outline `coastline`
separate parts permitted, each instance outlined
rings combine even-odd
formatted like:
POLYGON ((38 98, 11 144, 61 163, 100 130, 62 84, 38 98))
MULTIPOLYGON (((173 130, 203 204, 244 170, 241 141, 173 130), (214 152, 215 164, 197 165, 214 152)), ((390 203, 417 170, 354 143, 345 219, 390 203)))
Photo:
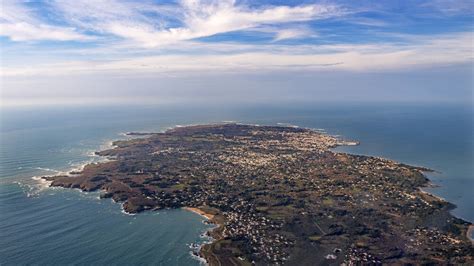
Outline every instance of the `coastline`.
MULTIPOLYGON (((217 227, 205 231, 210 236, 212 236, 211 242, 200 245, 198 255, 199 257, 204 259, 207 264, 215 262, 219 263, 219 259, 212 251, 212 245, 219 240, 218 234, 219 236, 218 228, 222 227, 223 224, 220 222, 216 222, 215 217, 220 214, 214 214, 211 212, 207 212, 200 207, 182 207, 182 209, 193 212, 205 218, 209 222, 217 225, 217 227)), ((423 190, 424 186, 419 187, 420 191, 421 192, 437 199, 443 202, 447 202, 446 200, 429 192, 423 190)), ((85 163, 82 168, 87 165, 94 164, 100 164, 107 161, 112 160, 106 156, 96 154, 94 155, 102 157, 106 160, 102 161, 85 163)), ((348 145, 345 141, 341 141, 336 143, 335 147, 340 146, 348 146, 359 145, 359 142, 350 142, 348 145)), ((466 233, 468 238, 473 243, 473 239, 470 238, 470 234, 474 231, 474 226, 470 225, 466 233)), ((428 181, 428 185, 425 187, 428 187, 431 182, 427 176, 423 173, 428 181)), ((122 203, 122 209, 125 214, 134 215, 125 211, 122 203)), ((332 136, 334 136, 328 133, 323 133, 321 134, 332 136)), ((70 175, 75 173, 68 172, 67 175, 70 175)), ((347 152, 349 154, 353 154, 355 153, 347 152)), ((338 151, 332 151, 338 153, 338 151)), ((221 217, 218 219, 221 220, 221 217)), ((44 179, 48 181, 50 180, 44 179)))
POLYGON ((204 211, 201 209, 194 207, 182 207, 182 209, 198 214, 203 217, 205 217, 208 221, 212 222, 212 221, 215 216, 215 215, 204 211))
POLYGON ((221 238, 220 231, 223 225, 223 221, 220 219, 215 219, 218 214, 213 214, 205 211, 200 208, 194 207, 182 207, 181 209, 191 212, 195 213, 205 218, 207 222, 211 223, 216 225, 216 226, 207 230, 203 232, 203 236, 205 234, 210 238, 209 241, 201 244, 196 252, 192 252, 192 255, 196 257, 200 261, 204 262, 205 265, 219 265, 221 264, 218 257, 212 251, 211 246, 215 243, 221 238))
MULTIPOLYGON (((75 165, 71 165, 67 170, 60 171, 52 169, 51 170, 58 173, 51 175, 36 175, 28 178, 28 179, 38 183, 35 185, 38 185, 40 190, 47 188, 52 188, 52 180, 47 178, 58 176, 71 176, 80 175, 87 166, 96 164, 100 164, 108 162, 113 161, 113 159, 109 157, 99 155, 98 153, 106 150, 113 149, 117 147, 114 142, 122 140, 126 140, 128 138, 119 138, 115 139, 107 139, 97 146, 97 149, 92 149, 86 152, 86 156, 85 160, 75 165)), ((116 133, 119 136, 124 136, 122 132, 116 133)), ((82 192, 88 192, 81 189, 78 189, 82 192)), ((122 209, 124 213, 129 214, 123 210, 123 205, 122 209)))
POLYGON ((474 246, 474 237, 471 236, 474 234, 474 226, 472 223, 471 226, 470 224, 466 233, 467 238, 470 239, 471 242, 474 246))
MULTIPOLYGON (((444 198, 440 196, 436 195, 431 192, 426 191, 424 188, 430 188, 432 187, 428 185, 428 186, 419 187, 419 191, 422 193, 435 198, 439 200, 439 201, 446 202, 453 205, 454 206, 456 206, 455 204, 448 201, 444 198)), ((433 181, 429 180, 430 183, 433 181)), ((426 175, 424 176, 428 178, 426 175)), ((456 217, 459 218, 461 217, 456 217)), ((457 207, 453 207, 455 208, 457 207)))
MULTIPOLYGON (((454 215, 451 211, 458 207, 457 205, 447 200, 441 196, 431 192, 424 190, 427 188, 431 188, 440 187, 440 185, 435 183, 425 172, 436 172, 436 170, 430 169, 426 169, 421 171, 423 175, 427 180, 426 184, 418 188, 419 192, 426 195, 434 198, 440 201, 451 205, 449 212, 453 217, 460 219, 469 223, 472 223, 468 227, 466 234, 467 239, 469 239, 474 246, 474 236, 473 238, 474 230, 474 221, 470 221, 464 218, 454 215)), ((337 153, 341 152, 351 154, 357 154, 352 152, 342 151, 334 151, 333 149, 338 147, 345 146, 356 146, 360 145, 360 142, 355 141, 356 145, 348 145, 343 143, 339 143, 331 150, 337 153)), ((419 166, 414 166, 417 167, 423 168, 425 167, 419 166)))

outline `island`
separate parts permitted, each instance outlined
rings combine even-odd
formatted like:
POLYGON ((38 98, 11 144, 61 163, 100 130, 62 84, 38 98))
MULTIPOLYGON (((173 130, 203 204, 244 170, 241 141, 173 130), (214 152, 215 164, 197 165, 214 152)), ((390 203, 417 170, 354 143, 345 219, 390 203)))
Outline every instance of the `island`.
POLYGON ((87 165, 80 171, 65 175, 44 177, 54 186, 80 189, 84 191, 101 191, 101 196, 122 203, 125 211, 131 213, 168 208, 184 208, 204 215, 217 226, 209 232, 214 242, 201 246, 199 253, 210 265, 317 265, 392 264, 473 264, 474 248, 467 234, 472 224, 449 214, 455 205, 421 190, 430 183, 423 173, 429 169, 409 165, 382 158, 336 152, 331 149, 346 142, 317 130, 286 126, 263 126, 229 123, 178 127, 159 133, 130 133, 142 137, 114 142, 114 148, 96 153, 111 160, 87 165))

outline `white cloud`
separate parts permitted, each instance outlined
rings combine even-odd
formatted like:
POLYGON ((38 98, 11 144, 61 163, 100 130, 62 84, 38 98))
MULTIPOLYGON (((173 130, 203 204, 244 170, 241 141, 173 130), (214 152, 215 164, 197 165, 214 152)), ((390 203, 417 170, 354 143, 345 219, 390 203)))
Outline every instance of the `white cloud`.
POLYGON ((196 4, 197 1, 184 1, 185 13, 185 20, 192 37, 198 37, 207 36, 219 33, 239 30, 257 27, 259 25, 269 23, 282 23, 311 20, 330 17, 338 15, 342 12, 335 6, 317 5, 310 5, 291 7, 284 6, 270 7, 254 10, 249 10, 244 7, 239 7, 234 5, 234 1, 224 1, 217 4, 205 5, 196 4))
MULTIPOLYGON (((267 24, 279 24, 291 22, 306 21, 338 16, 345 12, 333 5, 307 5, 291 7, 285 6, 268 6, 256 9, 251 9, 245 6, 237 5, 233 0, 217 1, 186 0, 180 1, 178 6, 172 6, 166 5, 162 6, 130 3, 111 0, 101 0, 95 1, 78 0, 74 1, 55 1, 54 6, 62 12, 65 18, 73 23, 94 31, 118 36, 145 47, 159 47, 197 38, 211 36, 216 34, 249 29, 258 30, 258 27, 267 24), (169 20, 173 16, 179 26, 169 26, 169 20), (150 9, 154 13, 155 17, 145 15, 150 9)), ((289 29, 286 33, 282 32, 280 38, 291 38, 289 29)))
POLYGON ((40 24, 42 25, 35 25, 23 22, 19 22, 17 23, 0 23, 0 35, 4 36, 8 36, 11 40, 16 41, 23 41, 46 40, 66 41, 75 40, 89 40, 93 38, 83 35, 78 33, 72 28, 56 27, 48 25, 40 24))
POLYGON ((292 28, 288 28, 276 30, 276 35, 273 40, 274 41, 278 41, 290 39, 308 38, 311 37, 313 38, 318 36, 318 35, 308 28, 304 27, 294 27, 292 28))
POLYGON ((426 2, 420 3, 421 7, 430 7, 445 15, 468 14, 472 16, 474 12, 474 2, 471 0, 431 0, 426 2))
MULTIPOLYGON (((3 76, 54 75, 97 72, 130 73, 168 73, 179 74, 191 72, 211 72, 268 71, 279 69, 297 69, 311 70, 334 69, 356 71, 373 71, 472 62, 472 32, 428 37, 412 36, 398 36, 402 44, 387 43, 367 44, 296 45, 286 46, 278 42, 283 40, 318 36, 303 22, 345 15, 350 12, 334 5, 317 4, 294 6, 265 6, 256 8, 237 4, 231 0, 184 0, 173 5, 161 5, 146 1, 141 3, 115 0, 74 0, 53 0, 46 2, 57 17, 73 27, 60 27, 43 23, 36 17, 34 12, 19 2, 8 1, 2 2, 3 7, 0 18, 0 35, 5 35, 15 41, 44 40, 87 40, 92 37, 78 32, 94 32, 100 39, 93 48, 73 47, 58 51, 50 49, 53 56, 62 53, 64 63, 52 64, 45 61, 41 65, 19 60, 9 60, 20 67, 4 66, 1 70, 3 76), (199 42, 196 38, 240 30, 257 31, 272 35, 273 41, 266 44, 199 42)), ((39 53, 44 54, 44 47, 39 53)), ((48 60, 44 56, 39 59, 48 60)))
POLYGON ((284 70, 306 70, 310 71, 328 69, 351 71, 387 71, 417 67, 430 67, 434 65, 444 65, 468 63, 473 63, 472 44, 473 34, 470 32, 465 33, 437 36, 423 39, 419 39, 417 43, 406 45, 380 44, 376 45, 336 45, 291 47, 285 46, 277 46, 278 50, 264 49, 258 52, 246 51, 239 51, 233 54, 208 54, 210 53, 164 55, 126 58, 121 60, 99 61, 80 61, 48 65, 17 68, 5 68, 0 71, 5 76, 44 75, 65 75, 91 73, 115 73, 123 75, 141 73, 187 75, 194 73, 201 75, 205 73, 246 72, 284 70))
POLYGON ((4 0, 2 4, 0 12, 0 36, 5 36, 14 41, 25 41, 48 40, 62 41, 79 40, 89 40, 94 38, 78 33, 73 27, 61 27, 45 24, 35 18, 32 11, 16 1, 4 0))

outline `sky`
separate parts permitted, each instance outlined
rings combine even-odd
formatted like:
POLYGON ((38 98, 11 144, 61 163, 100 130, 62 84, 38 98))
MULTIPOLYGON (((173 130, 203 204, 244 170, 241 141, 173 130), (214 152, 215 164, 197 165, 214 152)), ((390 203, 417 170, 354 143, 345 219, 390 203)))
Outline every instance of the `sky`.
POLYGON ((305 1, 195 0, 168 1, 150 0, 133 1, 123 0, 1 0, 0 5, 0 79, 1 105, 137 103, 163 104, 174 103, 239 102, 259 103, 312 102, 443 102, 472 104, 474 44, 474 1, 452 0, 305 1))

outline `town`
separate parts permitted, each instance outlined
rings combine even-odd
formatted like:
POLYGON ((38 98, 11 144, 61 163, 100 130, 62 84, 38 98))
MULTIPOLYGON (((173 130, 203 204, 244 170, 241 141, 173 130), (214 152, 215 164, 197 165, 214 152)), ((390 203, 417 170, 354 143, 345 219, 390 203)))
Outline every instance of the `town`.
POLYGON ((131 213, 168 208, 194 207, 213 215, 212 221, 218 225, 210 234, 215 241, 200 248, 200 254, 211 265, 281 265, 331 265, 367 263, 374 264, 473 263, 474 249, 466 234, 470 223, 452 216, 449 211, 455 206, 420 189, 430 183, 423 173, 429 169, 411 166, 381 158, 334 152, 330 149, 340 145, 356 145, 312 129, 281 126, 261 126, 230 123, 179 127, 160 133, 130 133, 142 137, 114 142, 115 148, 97 153, 110 159, 106 162, 87 165, 82 171, 63 176, 44 177, 54 186, 80 189, 84 191, 102 190, 101 196, 122 203, 124 210, 131 213))

